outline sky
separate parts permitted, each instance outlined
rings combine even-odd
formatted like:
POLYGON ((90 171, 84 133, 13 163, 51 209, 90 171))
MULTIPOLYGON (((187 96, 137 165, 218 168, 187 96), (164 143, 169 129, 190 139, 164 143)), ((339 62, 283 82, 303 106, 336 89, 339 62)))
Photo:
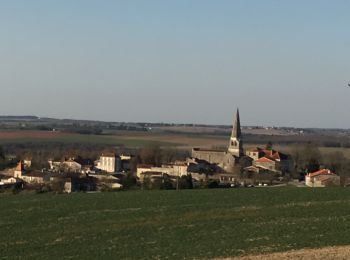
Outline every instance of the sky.
POLYGON ((350 88, 346 86, 350 80, 350 1, 296 0, 290 1, 254 0, 138 0, 0 0, 0 115, 33 115, 60 118, 89 119, 106 121, 231 124, 235 111, 239 106, 242 125, 343 128, 350 128, 349 112, 350 108, 350 88))

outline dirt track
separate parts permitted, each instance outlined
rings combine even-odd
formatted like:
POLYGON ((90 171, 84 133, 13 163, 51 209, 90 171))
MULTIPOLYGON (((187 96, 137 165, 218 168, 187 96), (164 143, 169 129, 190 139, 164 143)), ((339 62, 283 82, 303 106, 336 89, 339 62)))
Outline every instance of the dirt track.
POLYGON ((261 255, 238 257, 222 259, 220 260, 276 260, 285 259, 292 260, 290 259, 305 260, 322 260, 320 259, 343 260, 350 259, 350 246, 339 246, 337 247, 329 247, 317 249, 305 249, 285 252, 283 253, 277 253, 261 255))

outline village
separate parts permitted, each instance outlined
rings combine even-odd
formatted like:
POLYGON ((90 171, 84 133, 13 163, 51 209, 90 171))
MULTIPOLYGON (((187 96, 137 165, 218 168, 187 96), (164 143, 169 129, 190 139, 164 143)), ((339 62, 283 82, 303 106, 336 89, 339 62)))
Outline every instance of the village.
POLYGON ((183 160, 176 160, 163 165, 136 164, 136 167, 132 167, 135 155, 129 154, 117 154, 113 152, 102 153, 96 161, 79 157, 70 157, 63 160, 51 160, 47 162, 48 167, 40 170, 33 170, 31 159, 26 159, 18 161, 15 168, 9 168, 0 172, 0 188, 4 190, 13 189, 11 190, 34 189, 40 192, 51 191, 66 193, 83 191, 87 192, 120 190, 130 186, 134 186, 143 189, 177 189, 202 188, 266 187, 293 185, 299 187, 317 187, 340 186, 340 177, 329 169, 320 167, 313 172, 306 172, 302 179, 294 179, 291 174, 295 163, 291 156, 275 150, 271 147, 250 147, 245 150, 240 120, 239 111, 237 110, 227 150, 199 148, 194 147, 191 152, 191 156, 183 160))

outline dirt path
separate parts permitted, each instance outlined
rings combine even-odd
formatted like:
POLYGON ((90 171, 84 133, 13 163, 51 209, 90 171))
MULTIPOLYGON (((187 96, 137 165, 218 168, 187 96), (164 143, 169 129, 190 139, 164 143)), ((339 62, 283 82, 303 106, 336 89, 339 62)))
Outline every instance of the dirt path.
POLYGON ((290 259, 305 260, 322 260, 326 259, 335 260, 343 260, 350 259, 350 246, 339 246, 335 247, 329 247, 317 249, 306 249, 291 251, 280 253, 275 253, 263 255, 245 256, 241 257, 237 257, 222 259, 220 260, 276 260, 285 259, 292 260, 290 259))

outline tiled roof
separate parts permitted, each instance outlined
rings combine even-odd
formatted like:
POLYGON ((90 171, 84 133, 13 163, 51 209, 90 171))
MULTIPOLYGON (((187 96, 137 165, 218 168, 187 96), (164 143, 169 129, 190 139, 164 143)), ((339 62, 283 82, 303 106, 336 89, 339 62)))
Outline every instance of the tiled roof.
POLYGON ((313 177, 321 175, 334 175, 334 173, 333 173, 328 169, 321 169, 321 170, 311 173, 308 174, 309 177, 313 177))
POLYGON ((264 149, 257 147, 247 150, 250 152, 259 152, 259 157, 266 157, 271 159, 272 160, 284 160, 288 159, 288 156, 278 151, 274 150, 266 149, 264 149))
POLYGON ((257 160, 256 161, 256 162, 261 163, 269 162, 273 162, 273 160, 266 157, 263 157, 257 160))
POLYGON ((100 156, 103 157, 116 157, 115 153, 104 153, 100 156))

